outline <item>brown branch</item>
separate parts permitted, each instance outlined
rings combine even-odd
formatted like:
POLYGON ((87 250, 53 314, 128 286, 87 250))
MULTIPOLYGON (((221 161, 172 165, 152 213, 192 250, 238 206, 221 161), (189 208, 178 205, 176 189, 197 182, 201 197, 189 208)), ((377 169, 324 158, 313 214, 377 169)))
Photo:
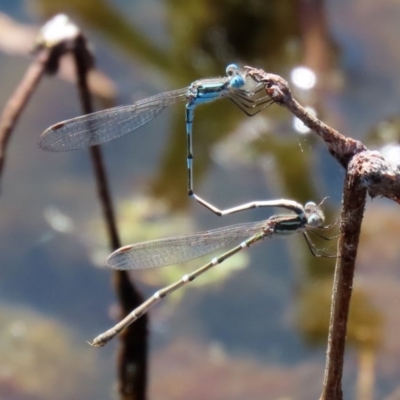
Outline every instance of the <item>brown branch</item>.
MULTIPOLYGON (((118 363, 118 374, 119 378, 118 387, 122 400, 146 400, 147 375, 147 325, 149 319, 145 316, 135 324, 128 327, 120 337, 120 344, 118 363)), ((121 246, 114 215, 113 207, 100 147, 96 146, 89 149, 95 174, 98 193, 107 229, 111 251, 115 250, 121 246)), ((82 35, 78 35, 74 43, 73 50, 77 73, 77 83, 84 115, 93 111, 91 97, 88 85, 88 74, 92 66, 92 57, 87 47, 86 40, 82 35)), ((114 283, 121 308, 122 318, 144 300, 129 278, 127 271, 114 271, 114 283)))
MULTIPOLYGON (((62 54, 72 52, 75 61, 77 81, 84 114, 93 112, 90 92, 88 86, 88 74, 92 67, 93 63, 92 57, 87 48, 85 39, 78 30, 65 15, 58 15, 43 26, 37 38, 36 57, 28 69, 24 77, 5 107, 0 118, 0 178, 4 169, 7 147, 16 124, 24 108, 44 73, 52 74, 58 71, 62 54)), ((145 316, 136 324, 128 328, 121 337, 121 344, 119 359, 119 391, 123 400, 144 400, 146 396, 147 374, 147 317, 145 316)), ((111 198, 100 148, 91 148, 91 156, 96 178, 97 188, 107 228, 111 251, 121 247, 115 221, 111 198)), ((114 276, 115 286, 120 301, 123 317, 144 300, 131 282, 126 271, 117 271, 114 276)))
POLYGON ((342 203, 341 224, 341 234, 338 245, 338 258, 336 263, 332 297, 326 366, 321 400, 339 400, 343 399, 342 388, 342 376, 344 359, 347 323, 348 319, 357 251, 367 192, 358 168, 360 163, 359 157, 355 156, 349 166, 345 181, 342 203))
POLYGON ((379 196, 386 197, 400 203, 400 171, 398 166, 387 161, 378 151, 369 151, 363 143, 346 136, 326 125, 300 105, 293 97, 287 82, 279 76, 251 67, 246 67, 246 72, 257 83, 264 85, 266 98, 288 109, 308 127, 324 140, 330 153, 346 170, 346 178, 344 184, 341 217, 341 235, 338 245, 338 253, 339 257, 336 265, 332 298, 326 366, 321 400, 342 400, 342 377, 348 316, 353 284, 353 277, 360 233, 367 193, 372 197, 379 196))
POLYGON ((251 67, 245 67, 249 76, 250 76, 257 82, 265 84, 266 95, 271 98, 274 102, 286 108, 304 123, 308 127, 312 130, 324 140, 330 152, 345 169, 352 156, 367 149, 361 142, 345 136, 339 132, 325 124, 297 102, 292 95, 290 88, 286 80, 279 76, 274 74, 268 73, 260 69, 256 69, 251 67))
POLYGON ((48 68, 48 64, 51 57, 52 49, 48 48, 41 48, 38 52, 15 91, 5 106, 0 117, 0 178, 2 176, 5 164, 6 155, 8 144, 12 135, 13 131, 20 116, 32 94, 36 88, 41 78, 48 68))
POLYGON ((391 163, 384 159, 382 155, 376 151, 371 151, 361 142, 346 136, 325 124, 296 101, 292 95, 288 83, 280 76, 250 67, 245 67, 248 75, 252 77, 255 81, 265 85, 266 95, 274 102, 286 108, 304 123, 308 127, 324 140, 329 151, 336 160, 347 170, 350 162, 355 155, 362 154, 362 158, 358 159, 364 161, 358 163, 359 172, 363 177, 362 181, 368 192, 371 197, 382 196, 398 202, 400 201, 400 171, 397 165, 391 163))

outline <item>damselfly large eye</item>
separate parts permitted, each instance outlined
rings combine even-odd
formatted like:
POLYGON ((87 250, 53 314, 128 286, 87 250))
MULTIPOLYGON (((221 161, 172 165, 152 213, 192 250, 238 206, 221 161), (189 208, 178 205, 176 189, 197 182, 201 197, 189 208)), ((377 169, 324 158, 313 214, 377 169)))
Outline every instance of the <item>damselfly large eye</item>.
POLYGON ((233 88, 237 89, 242 87, 245 83, 245 81, 243 77, 239 74, 235 75, 230 79, 230 86, 233 88))
POLYGON ((232 76, 238 73, 238 69, 239 69, 237 65, 235 64, 231 64, 227 66, 226 71, 227 76, 232 76))
POLYGON ((316 208, 316 203, 314 202, 310 202, 312 201, 306 203, 304 209, 305 207, 306 212, 308 210, 310 211, 316 208))
POLYGON ((307 224, 316 227, 321 226, 324 220, 323 216, 316 212, 308 216, 307 220, 307 224))
POLYGON ((306 214, 307 222, 308 225, 315 227, 321 226, 325 218, 323 211, 313 202, 307 202, 305 205, 304 209, 306 214))

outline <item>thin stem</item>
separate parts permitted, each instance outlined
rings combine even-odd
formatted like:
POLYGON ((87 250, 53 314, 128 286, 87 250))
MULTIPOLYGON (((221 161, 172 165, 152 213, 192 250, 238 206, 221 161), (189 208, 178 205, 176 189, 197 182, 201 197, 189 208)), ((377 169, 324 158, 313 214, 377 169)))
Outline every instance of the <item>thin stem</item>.
POLYGON ((308 127, 323 139, 327 145, 330 152, 339 162, 346 169, 348 164, 354 155, 367 149, 361 142, 345 136, 339 132, 325 124, 296 101, 293 96, 287 82, 283 78, 278 75, 268 73, 262 70, 251 67, 245 67, 248 75, 252 77, 257 82, 264 84, 267 96, 276 103, 286 108, 304 123, 308 127))
POLYGON ((13 131, 20 116, 27 103, 43 75, 46 71, 48 63, 51 57, 52 50, 49 48, 41 48, 38 52, 35 58, 27 70, 25 75, 15 91, 5 106, 0 117, 0 178, 1 178, 5 164, 7 147, 13 131))
POLYGON ((331 310, 331 317, 330 321, 326 364, 322 395, 321 400, 343 400, 342 385, 342 378, 345 348, 347 323, 353 284, 353 279, 360 233, 366 199, 367 190, 362 183, 362 178, 358 173, 357 157, 354 157, 352 162, 349 165, 349 169, 346 177, 342 204, 341 223, 341 235, 338 245, 338 253, 339 257, 337 260, 334 279, 331 310))
MULTIPOLYGON (((147 318, 145 317, 137 324, 128 328, 121 337, 121 346, 119 351, 118 364, 119 379, 118 387, 122 400, 146 400, 147 372, 147 318)), ((90 153, 95 174, 98 194, 106 223, 111 250, 115 250, 121 246, 116 224, 109 187, 100 147, 95 146, 90 148, 90 153)), ((85 39, 80 34, 75 41, 74 52, 77 74, 77 82, 84 115, 93 112, 90 92, 88 86, 87 76, 91 67, 91 56, 87 48, 85 39)), ((127 315, 131 309, 143 301, 142 297, 132 283, 126 271, 115 271, 114 276, 114 283, 122 311, 123 316, 127 315)))

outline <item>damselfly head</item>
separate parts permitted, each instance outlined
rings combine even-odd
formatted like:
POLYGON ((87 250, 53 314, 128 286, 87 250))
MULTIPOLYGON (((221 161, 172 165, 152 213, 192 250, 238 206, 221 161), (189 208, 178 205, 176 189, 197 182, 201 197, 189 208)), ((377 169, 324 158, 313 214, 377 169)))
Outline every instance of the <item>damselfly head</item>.
POLYGON ((240 72, 239 67, 235 64, 231 64, 227 66, 226 71, 227 76, 231 78, 229 80, 231 88, 238 89, 245 85, 245 79, 240 72))
POLYGON ((229 64, 226 69, 226 75, 230 77, 238 73, 239 68, 238 67, 236 64, 229 64))
POLYGON ((307 220, 307 224, 313 227, 318 227, 322 225, 324 221, 325 217, 323 212, 320 206, 322 202, 318 205, 316 203, 312 202, 307 202, 304 207, 305 213, 307 220))

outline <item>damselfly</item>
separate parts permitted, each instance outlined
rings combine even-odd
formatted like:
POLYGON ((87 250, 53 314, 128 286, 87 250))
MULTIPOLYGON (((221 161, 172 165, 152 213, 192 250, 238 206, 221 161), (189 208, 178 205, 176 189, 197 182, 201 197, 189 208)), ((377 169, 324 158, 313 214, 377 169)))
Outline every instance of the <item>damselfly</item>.
POLYGON ((127 106, 121 106, 97 112, 60 122, 50 127, 41 134, 38 145, 45 150, 52 151, 63 151, 81 149, 96 145, 102 144, 134 131, 150 121, 161 113, 167 106, 186 101, 186 110, 185 115, 187 140, 188 195, 220 216, 224 213, 208 203, 193 192, 193 167, 192 128, 195 108, 200 104, 208 103, 223 97, 229 98, 243 111, 249 116, 253 116, 272 103, 270 98, 264 95, 264 85, 257 82, 252 78, 248 77, 246 69, 240 69, 232 63, 226 70, 227 76, 223 77, 197 80, 188 87, 155 95, 127 106))
POLYGON ((334 224, 322 227, 325 217, 321 208, 322 202, 318 205, 313 202, 306 203, 304 207, 295 201, 282 199, 281 200, 253 202, 236 208, 242 210, 257 207, 280 207, 291 210, 295 214, 281 215, 275 215, 263 221, 238 224, 198 233, 145 242, 123 247, 112 253, 106 260, 106 266, 118 270, 132 270, 161 267, 181 263, 208 254, 241 238, 247 238, 243 242, 189 274, 185 275, 178 281, 157 291, 147 300, 139 306, 120 322, 110 329, 95 338, 91 344, 97 347, 103 346, 126 327, 147 312, 159 301, 212 268, 221 263, 240 251, 251 246, 262 239, 302 232, 313 255, 317 256, 336 257, 317 250, 308 236, 307 231, 313 232, 325 239, 329 239, 318 233, 318 229, 328 229, 334 224))

